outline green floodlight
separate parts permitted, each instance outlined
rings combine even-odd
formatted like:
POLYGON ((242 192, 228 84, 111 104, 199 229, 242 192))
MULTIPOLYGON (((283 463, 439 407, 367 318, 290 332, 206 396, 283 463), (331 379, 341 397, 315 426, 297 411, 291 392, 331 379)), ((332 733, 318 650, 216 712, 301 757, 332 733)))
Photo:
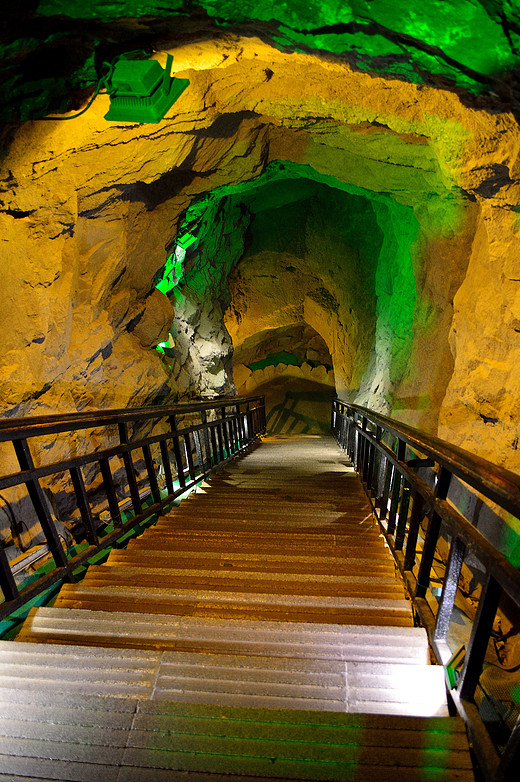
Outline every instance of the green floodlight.
POLYGON ((156 60, 137 61, 120 59, 115 65, 110 80, 110 107, 105 117, 108 121, 155 123, 159 122, 189 84, 189 79, 171 78, 171 69, 173 57, 169 53, 164 71, 156 60))

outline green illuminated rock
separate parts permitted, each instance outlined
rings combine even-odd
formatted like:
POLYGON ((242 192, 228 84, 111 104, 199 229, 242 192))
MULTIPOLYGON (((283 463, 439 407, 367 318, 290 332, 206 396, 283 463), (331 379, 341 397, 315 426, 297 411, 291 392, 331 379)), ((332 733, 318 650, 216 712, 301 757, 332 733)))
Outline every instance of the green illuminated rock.
POLYGON ((92 0, 40 0, 35 11, 11 11, 15 23, 3 43, 3 80, 5 92, 2 113, 5 119, 26 119, 78 107, 93 89, 102 70, 101 61, 114 61, 121 53, 132 52, 142 57, 167 44, 173 48, 199 36, 201 40, 226 31, 232 34, 258 35, 283 51, 301 51, 347 63, 359 71, 386 74, 392 78, 481 94, 494 104, 516 107, 515 88, 509 77, 520 65, 520 13, 517 4, 501 0, 461 0, 452 3, 441 0, 353 0, 349 2, 289 0, 283 3, 269 0, 170 0, 166 3, 155 0, 92 0))

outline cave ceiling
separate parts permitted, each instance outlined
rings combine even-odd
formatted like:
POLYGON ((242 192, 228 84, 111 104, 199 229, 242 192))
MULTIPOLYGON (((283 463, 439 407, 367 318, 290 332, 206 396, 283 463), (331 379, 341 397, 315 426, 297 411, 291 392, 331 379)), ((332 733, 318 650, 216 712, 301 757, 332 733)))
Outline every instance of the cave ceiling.
POLYGON ((388 78, 426 84, 457 91, 464 101, 501 110, 518 111, 518 69, 520 58, 520 10, 516 0, 420 0, 349 0, 292 0, 282 3, 271 0, 120 0, 39 0, 24 0, 3 11, 1 80, 2 84, 2 120, 9 122, 41 117, 50 112, 62 112, 81 106, 96 84, 104 61, 112 61, 122 53, 132 50, 144 56, 158 50, 218 36, 234 35, 258 37, 283 52, 315 53, 324 58, 342 62, 359 71, 385 74, 388 78))

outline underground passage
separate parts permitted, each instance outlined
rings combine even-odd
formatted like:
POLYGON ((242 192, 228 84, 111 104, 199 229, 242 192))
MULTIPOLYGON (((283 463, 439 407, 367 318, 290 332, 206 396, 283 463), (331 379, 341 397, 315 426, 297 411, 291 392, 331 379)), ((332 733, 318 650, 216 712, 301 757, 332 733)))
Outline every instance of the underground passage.
POLYGON ((0 779, 17 780, 359 780, 517 780, 520 764, 520 269, 519 90, 520 12, 516 3, 484 0, 351 0, 347 2, 158 0, 42 0, 7 9, 2 33, 0 157, 4 340, 0 368, 0 779))

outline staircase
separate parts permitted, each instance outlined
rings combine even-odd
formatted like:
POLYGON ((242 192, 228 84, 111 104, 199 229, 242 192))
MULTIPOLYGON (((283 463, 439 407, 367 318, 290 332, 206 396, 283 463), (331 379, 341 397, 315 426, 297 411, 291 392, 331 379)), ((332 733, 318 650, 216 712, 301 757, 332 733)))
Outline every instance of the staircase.
POLYGON ((357 477, 331 438, 267 438, 260 448, 212 477, 208 483, 124 550, 113 550, 105 565, 90 567, 82 583, 64 585, 53 607, 33 609, 16 642, 0 642, 0 780, 182 780, 216 782, 261 778, 377 781, 408 780, 474 780, 463 722, 447 715, 443 669, 430 664, 425 630, 413 626, 411 609, 357 477))

